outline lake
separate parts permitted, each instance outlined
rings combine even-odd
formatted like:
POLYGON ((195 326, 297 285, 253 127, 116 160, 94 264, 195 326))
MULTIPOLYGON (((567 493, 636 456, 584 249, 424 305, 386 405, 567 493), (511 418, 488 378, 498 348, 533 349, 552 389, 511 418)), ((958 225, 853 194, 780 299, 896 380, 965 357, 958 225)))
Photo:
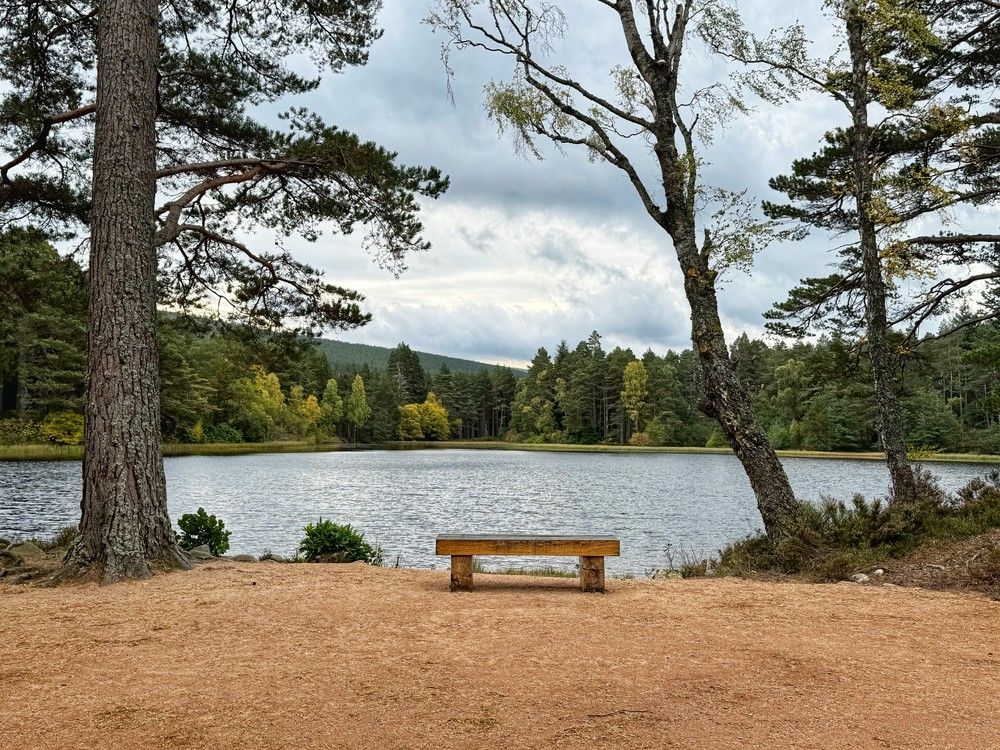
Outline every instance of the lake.
MULTIPOLYGON (((623 557, 607 559, 609 572, 641 575, 666 565, 670 555, 707 554, 761 526, 750 486, 735 456, 718 454, 596 453, 430 449, 176 457, 165 459, 171 519, 201 507, 222 517, 232 534, 230 554, 293 553, 305 524, 320 516, 353 525, 384 548, 387 563, 413 567, 447 567, 447 559, 433 556, 433 538, 443 532, 609 533, 621 536, 623 557)), ((80 462, 49 462, 0 462, 0 536, 43 536, 79 521, 80 462)), ((827 493, 845 499, 857 491, 869 497, 886 494, 889 474, 881 461, 791 458, 782 460, 799 498, 814 500, 827 493)), ((990 469, 988 465, 928 463, 945 489, 952 490, 990 469)), ((572 569, 573 559, 520 558, 510 561, 484 557, 486 568, 549 563, 572 569)))

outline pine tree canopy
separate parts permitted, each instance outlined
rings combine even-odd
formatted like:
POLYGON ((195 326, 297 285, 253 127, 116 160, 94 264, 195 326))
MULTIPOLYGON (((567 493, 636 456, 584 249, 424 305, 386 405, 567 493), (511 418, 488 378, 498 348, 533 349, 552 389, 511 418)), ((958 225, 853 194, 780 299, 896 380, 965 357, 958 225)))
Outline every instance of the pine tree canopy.
MULTIPOLYGON (((847 0, 827 5, 833 30, 843 35, 852 18, 858 25, 865 84, 857 85, 848 59, 808 60, 801 33, 759 40, 748 34, 712 32, 711 41, 726 55, 749 65, 749 78, 772 86, 780 76, 790 88, 823 91, 850 111, 857 106, 871 109, 865 170, 873 176, 865 211, 878 237, 879 253, 894 306, 889 323, 905 326, 912 341, 923 323, 951 312, 973 291, 984 300, 1000 278, 1000 233, 964 228, 961 213, 1000 201, 1000 105, 994 84, 1000 72, 1000 7, 990 0, 889 0, 869 4, 847 0), (909 293, 903 293, 903 280, 911 282, 909 293)), ((773 331, 800 335, 818 324, 856 331, 864 315, 861 256, 850 237, 859 223, 854 128, 848 125, 829 129, 819 151, 793 162, 790 172, 770 179, 770 186, 789 200, 763 203, 768 217, 804 229, 816 228, 848 241, 840 246, 838 270, 827 277, 806 279, 769 313, 773 331)), ((984 318, 998 314, 995 308, 985 307, 984 318)))
MULTIPOLYGON (((258 113, 276 108, 280 99, 315 91, 324 75, 367 62, 370 47, 382 34, 376 23, 379 0, 250 0, 236 4, 211 0, 174 0, 161 4, 157 104, 158 205, 156 211, 161 303, 181 309, 219 303, 249 322, 274 326, 288 318, 302 326, 345 328, 367 323, 359 293, 328 282, 318 270, 295 259, 281 242, 293 234, 315 242, 328 227, 347 235, 360 225, 367 229, 366 247, 381 265, 399 273, 409 252, 428 249, 418 216, 420 197, 437 198, 449 182, 436 168, 401 166, 394 153, 327 123, 306 109, 296 107, 281 114, 279 128, 265 122, 258 113), (262 231, 278 237, 275 247, 256 247, 239 238, 260 236, 262 231)), ((0 0, 0 213, 0 225, 34 223, 54 238, 85 238, 90 207, 98 3, 92 2, 0 0)))

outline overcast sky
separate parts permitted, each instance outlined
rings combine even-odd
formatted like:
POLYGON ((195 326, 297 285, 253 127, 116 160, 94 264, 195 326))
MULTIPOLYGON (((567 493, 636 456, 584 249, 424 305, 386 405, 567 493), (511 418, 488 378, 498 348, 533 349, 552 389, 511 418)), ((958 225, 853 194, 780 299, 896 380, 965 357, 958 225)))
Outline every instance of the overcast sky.
MULTIPOLYGON (((409 257, 407 271, 398 279, 374 265, 361 247, 361 234, 348 237, 326 236, 314 245, 292 240, 298 256, 325 270, 331 281, 364 292, 373 323, 335 338, 390 347, 401 340, 418 349, 490 362, 525 363, 542 344, 551 350, 563 338, 573 345, 596 329, 603 335, 606 347, 629 346, 638 354, 650 347, 658 352, 690 346, 686 303, 670 239, 646 216, 626 178, 609 164, 588 162, 585 153, 548 151, 543 162, 517 154, 510 134, 501 135, 483 112, 483 87, 490 78, 510 79, 510 63, 479 51, 464 52, 455 58, 454 102, 449 101, 440 52, 442 37, 420 21, 428 9, 422 0, 389 0, 380 18, 385 34, 373 47, 369 64, 328 79, 304 102, 331 122, 398 152, 403 163, 437 166, 451 176, 451 188, 441 199, 425 203, 422 215, 432 250, 409 257)), ((769 177, 787 170, 793 158, 815 151, 824 130, 845 116, 834 104, 815 97, 776 109, 762 106, 752 118, 735 120, 704 154, 706 181, 775 199, 766 184, 769 177)), ((752 275, 732 274, 721 289, 720 301, 727 334, 762 333, 762 314, 802 276, 823 272, 832 259, 827 240, 819 238, 769 249, 758 259, 752 275)), ((595 2, 564 3, 568 16, 567 42, 552 53, 578 80, 606 82, 608 69, 624 61, 621 33, 608 9, 595 2)), ((800 17, 817 39, 830 40, 826 22, 819 10, 811 11, 775 0, 741 2, 746 15, 777 26, 800 17)), ((685 71, 693 85, 725 73, 720 63, 695 50, 685 71)))

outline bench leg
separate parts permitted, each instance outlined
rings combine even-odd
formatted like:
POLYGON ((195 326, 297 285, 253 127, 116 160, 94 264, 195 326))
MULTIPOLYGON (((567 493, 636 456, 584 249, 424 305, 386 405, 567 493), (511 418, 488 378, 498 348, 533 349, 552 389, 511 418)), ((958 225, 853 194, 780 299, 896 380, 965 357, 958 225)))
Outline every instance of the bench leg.
POLYGON ((472 565, 473 557, 469 555, 453 555, 451 558, 451 591, 471 591, 473 587, 473 567, 472 565))
POLYGON ((605 592, 605 565, 603 556, 580 556, 579 560, 580 568, 580 582, 581 590, 585 592, 605 592))

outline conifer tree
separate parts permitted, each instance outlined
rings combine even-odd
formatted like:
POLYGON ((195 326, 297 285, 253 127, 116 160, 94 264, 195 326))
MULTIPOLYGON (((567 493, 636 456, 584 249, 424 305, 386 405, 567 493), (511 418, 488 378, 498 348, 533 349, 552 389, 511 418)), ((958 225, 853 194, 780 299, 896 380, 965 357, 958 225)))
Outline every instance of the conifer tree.
POLYGON ((52 235, 90 234, 89 369, 81 530, 63 565, 62 577, 93 574, 108 582, 187 564, 170 528, 160 438, 155 319, 158 300, 184 310, 216 303, 254 324, 276 327, 289 318, 304 326, 346 328, 367 323, 359 293, 330 282, 283 247, 282 238, 294 233, 312 241, 331 224, 346 233, 361 224, 369 228, 369 245, 381 263, 400 272, 408 252, 425 247, 416 196, 438 197, 448 184, 437 170, 398 165, 395 154, 326 123, 305 108, 289 108, 279 129, 255 118, 265 104, 315 91, 323 74, 366 62, 370 44, 377 39, 378 0, 339 0, 157 3, 153 0, 114 0, 40 3, 0 0, 0 210, 0 222, 19 222, 28 216, 52 235), (306 49, 319 73, 304 77, 289 62, 306 49), (279 238, 274 249, 255 245, 269 233, 279 238))

